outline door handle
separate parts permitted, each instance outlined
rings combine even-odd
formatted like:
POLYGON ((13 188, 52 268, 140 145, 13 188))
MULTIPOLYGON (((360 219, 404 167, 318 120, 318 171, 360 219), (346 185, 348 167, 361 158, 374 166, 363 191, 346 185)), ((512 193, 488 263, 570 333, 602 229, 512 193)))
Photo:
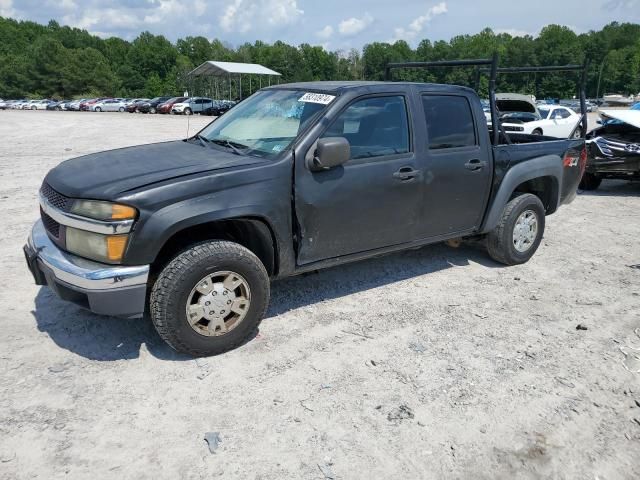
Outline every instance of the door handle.
POLYGON ((402 167, 392 175, 394 179, 405 180, 409 180, 414 178, 419 174, 419 170, 415 170, 411 167, 402 167))
POLYGON ((465 168, 472 171, 476 171, 480 170, 487 165, 487 161, 482 161, 478 159, 473 159, 468 161, 468 162, 464 164, 465 168))

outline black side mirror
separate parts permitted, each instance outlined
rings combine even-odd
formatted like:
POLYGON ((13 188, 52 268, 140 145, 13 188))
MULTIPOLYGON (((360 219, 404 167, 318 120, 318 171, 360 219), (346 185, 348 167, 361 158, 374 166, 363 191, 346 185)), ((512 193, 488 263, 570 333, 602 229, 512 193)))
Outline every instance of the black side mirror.
POLYGON ((315 153, 308 163, 308 168, 313 171, 327 170, 345 163, 349 160, 351 155, 350 150, 350 145, 347 139, 343 137, 326 137, 318 140, 316 147, 315 153))

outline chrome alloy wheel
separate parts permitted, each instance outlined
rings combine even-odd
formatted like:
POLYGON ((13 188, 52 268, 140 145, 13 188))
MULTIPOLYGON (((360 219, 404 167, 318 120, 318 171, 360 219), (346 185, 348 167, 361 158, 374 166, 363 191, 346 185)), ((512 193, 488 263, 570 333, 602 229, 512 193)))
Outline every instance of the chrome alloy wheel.
POLYGON ((514 226, 513 233, 513 243, 514 247, 518 252, 523 253, 529 250, 536 240, 538 229, 538 221, 537 214, 531 210, 525 210, 518 218, 514 226))
POLYGON ((209 275, 200 280, 192 290, 189 295, 186 306, 186 315, 189 325, 198 333, 204 336, 222 336, 240 324, 245 317, 249 309, 251 298, 249 283, 239 274, 229 271, 220 271, 209 275))

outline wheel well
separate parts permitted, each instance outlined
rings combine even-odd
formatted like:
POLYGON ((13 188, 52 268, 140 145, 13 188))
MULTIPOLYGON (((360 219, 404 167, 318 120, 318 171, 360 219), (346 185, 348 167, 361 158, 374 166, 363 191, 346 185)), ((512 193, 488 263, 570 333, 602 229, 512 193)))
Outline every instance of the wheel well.
POLYGON ((261 260, 270 276, 277 275, 277 255, 275 237, 270 227, 262 220, 251 218, 238 218, 240 219, 223 220, 196 225, 179 231, 167 240, 156 257, 152 265, 152 273, 158 273, 170 260, 187 247, 196 243, 208 240, 229 240, 244 246, 251 251, 261 260))
POLYGON ((544 176, 525 181, 516 187, 512 196, 522 193, 530 193, 536 195, 541 201, 547 214, 553 213, 557 208, 557 204, 556 200, 558 195, 558 187, 557 180, 550 176, 544 176))

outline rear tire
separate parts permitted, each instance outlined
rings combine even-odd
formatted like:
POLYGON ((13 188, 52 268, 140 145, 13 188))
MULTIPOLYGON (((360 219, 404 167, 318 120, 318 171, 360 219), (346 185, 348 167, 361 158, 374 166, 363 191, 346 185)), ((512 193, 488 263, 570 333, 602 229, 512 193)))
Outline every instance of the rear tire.
POLYGON ((595 190, 599 187, 602 181, 602 178, 590 173, 585 172, 581 180, 578 189, 588 191, 595 190))
POLYGON ((192 111, 189 107, 185 108, 184 113, 186 115, 192 115, 192 111))
POLYGON ((124 107, 120 107, 119 110, 119 112, 124 112, 125 110, 125 108, 124 107))
POLYGON ((152 107, 151 107, 149 111, 149 113, 154 114, 156 113, 156 108, 152 107))
POLYGON ((150 312, 152 321, 160 336, 176 351, 193 356, 208 356, 223 353, 244 343, 254 334, 267 308, 270 292, 269 277, 263 264, 251 251, 234 242, 216 240, 197 244, 180 253, 167 264, 156 280, 150 295, 150 312), (240 282, 238 287, 232 288, 218 279, 230 275, 240 282), (235 300, 244 299, 240 310, 234 308, 235 300), (203 315, 216 314, 216 318, 208 320, 203 315), (189 305, 198 311, 188 315, 189 305), (216 325, 222 325, 225 330, 219 329, 216 325))
POLYGON ((538 197, 532 194, 522 194, 510 200, 504 208, 503 215, 495 229, 487 235, 487 247, 489 255, 496 261, 508 265, 515 265, 525 263, 531 258, 538 248, 543 236, 545 224, 545 211, 542 203, 538 197))

